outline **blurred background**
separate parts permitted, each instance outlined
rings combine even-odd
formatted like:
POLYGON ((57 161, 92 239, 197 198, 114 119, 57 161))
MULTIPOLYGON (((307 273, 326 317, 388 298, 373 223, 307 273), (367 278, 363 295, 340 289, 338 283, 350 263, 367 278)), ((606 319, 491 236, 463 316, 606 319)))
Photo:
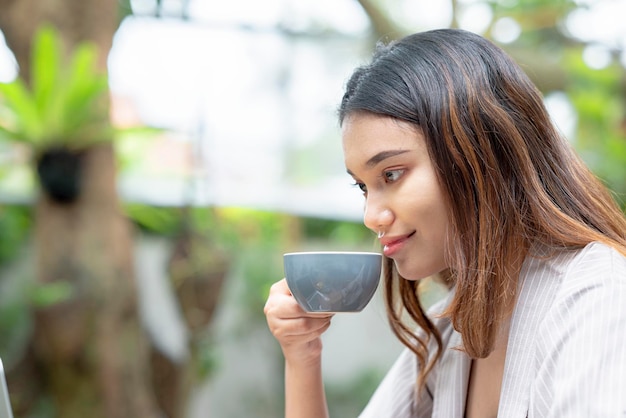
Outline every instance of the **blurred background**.
MULTIPOLYGON (((283 415, 283 362, 279 347, 268 332, 262 310, 270 284, 282 278, 282 253, 305 249, 378 250, 374 236, 361 225, 362 196, 345 172, 335 111, 352 68, 369 60, 374 44, 426 29, 459 27, 484 35, 503 47, 519 62, 542 91, 555 122, 595 172, 613 189, 622 207, 626 199, 626 0, 282 0, 214 2, 203 0, 0 0, 0 357, 4 362, 16 417, 189 417, 275 417, 283 415)), ((388 329, 380 294, 373 302, 360 314, 337 315, 325 338, 324 370, 332 417, 356 417, 401 348, 388 329)), ((443 291, 427 280, 423 285, 424 303, 431 304, 443 291)))

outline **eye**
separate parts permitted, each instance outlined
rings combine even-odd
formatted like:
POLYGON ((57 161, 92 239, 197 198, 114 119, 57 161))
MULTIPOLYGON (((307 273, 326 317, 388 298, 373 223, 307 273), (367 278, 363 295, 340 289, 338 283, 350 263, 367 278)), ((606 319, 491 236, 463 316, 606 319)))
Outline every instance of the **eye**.
POLYGON ((355 187, 359 188, 363 193, 367 193, 367 188, 365 184, 360 182, 356 182, 352 184, 355 187))
POLYGON ((400 169, 395 169, 397 170, 392 170, 384 171, 382 175, 386 183, 392 183, 396 181, 404 174, 404 170, 400 169))

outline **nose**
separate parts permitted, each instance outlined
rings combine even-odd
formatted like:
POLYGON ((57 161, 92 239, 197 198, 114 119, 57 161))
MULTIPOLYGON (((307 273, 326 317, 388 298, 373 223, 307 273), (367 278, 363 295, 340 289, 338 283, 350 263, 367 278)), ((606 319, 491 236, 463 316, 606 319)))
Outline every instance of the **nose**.
POLYGON ((387 230, 389 226, 393 223, 394 217, 393 213, 390 208, 380 202, 377 202, 368 197, 365 205, 364 216, 364 225, 369 229, 376 233, 387 230))

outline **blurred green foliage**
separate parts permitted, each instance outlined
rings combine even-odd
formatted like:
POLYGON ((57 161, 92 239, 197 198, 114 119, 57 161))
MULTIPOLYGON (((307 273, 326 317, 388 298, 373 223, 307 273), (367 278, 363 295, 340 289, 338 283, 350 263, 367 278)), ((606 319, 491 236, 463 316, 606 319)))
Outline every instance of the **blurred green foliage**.
POLYGON ((181 216, 181 208, 153 206, 133 203, 124 205, 125 213, 138 227, 142 231, 159 235, 169 236, 173 236, 179 228, 181 223, 180 214, 181 216))
POLYGON ((21 351, 24 343, 30 334, 32 327, 32 318, 30 314, 30 304, 28 290, 31 277, 24 277, 25 272, 15 266, 15 262, 18 256, 22 255, 32 232, 32 209, 27 206, 12 206, 2 205, 0 209, 0 337, 0 356, 9 364, 21 351))
POLYGON ((58 280, 58 281, 47 283, 36 283, 32 288, 30 292, 30 303, 36 308, 45 308, 68 300, 74 296, 75 292, 74 286, 70 280, 58 280))
POLYGON ((345 222, 334 220, 308 217, 302 219, 302 233, 305 238, 310 240, 315 239, 327 240, 334 245, 341 246, 352 246, 356 245, 360 247, 367 246, 368 243, 373 246, 376 242, 375 237, 372 232, 365 227, 361 222, 345 222))
POLYGON ((32 208, 29 206, 18 206, 0 205, 0 268, 7 262, 11 260, 19 253, 23 246, 30 236, 32 225, 32 208))
POLYGON ((33 41, 31 79, 29 83, 20 77, 9 83, 0 83, 0 139, 25 143, 40 151, 47 148, 58 146, 81 149, 99 142, 111 140, 114 132, 108 118, 108 79, 105 73, 97 70, 97 49, 95 45, 87 42, 80 43, 66 61, 65 53, 58 30, 45 24, 36 33, 33 41))
POLYGON ((626 203, 626 107, 624 93, 620 88, 625 77, 624 68, 615 62, 604 69, 592 69, 585 64, 580 49, 567 53, 565 62, 569 78, 567 94, 577 112, 578 118, 577 134, 573 140, 576 148, 589 166, 616 194, 617 199, 623 207, 626 203))

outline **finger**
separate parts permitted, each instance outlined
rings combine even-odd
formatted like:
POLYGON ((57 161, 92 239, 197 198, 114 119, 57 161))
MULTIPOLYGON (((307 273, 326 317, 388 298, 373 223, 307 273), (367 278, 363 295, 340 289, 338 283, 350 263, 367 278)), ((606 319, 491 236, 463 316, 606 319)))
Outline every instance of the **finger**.
POLYGON ((317 319, 325 319, 334 317, 334 313, 324 312, 307 312, 300 306, 293 296, 281 294, 274 294, 268 299, 264 308, 264 312, 267 317, 275 317, 279 319, 294 319, 303 317, 317 319))
POLYGON ((307 317, 316 318, 331 318, 336 314, 333 312, 305 312, 305 314, 307 317))
POLYGON ((305 313, 291 294, 287 294, 280 291, 272 291, 269 296, 264 307, 264 312, 266 316, 287 317, 285 318, 296 317, 304 315, 305 313))
POLYGON ((292 327, 293 324, 288 324, 288 326, 280 326, 273 330, 272 331, 276 339, 282 344, 305 343, 320 337, 331 325, 331 320, 326 320, 328 321, 320 322, 314 326, 292 327))
POLYGON ((294 304, 298 305, 290 292, 285 279, 279 281, 274 283, 270 288, 269 294, 264 307, 264 312, 267 316, 269 311, 284 305, 285 310, 290 310, 296 308, 295 306, 290 306, 294 304))
POLYGON ((327 329, 331 322, 331 318, 321 318, 299 317, 300 318, 284 319, 275 318, 268 321, 268 323, 270 330, 275 337, 279 339, 283 339, 293 337, 295 338, 309 336, 311 335, 316 336, 320 334, 327 329))
POLYGON ((289 289, 287 282, 285 278, 282 279, 274 283, 270 288, 270 295, 275 294, 280 294, 291 295, 291 291, 289 289))

